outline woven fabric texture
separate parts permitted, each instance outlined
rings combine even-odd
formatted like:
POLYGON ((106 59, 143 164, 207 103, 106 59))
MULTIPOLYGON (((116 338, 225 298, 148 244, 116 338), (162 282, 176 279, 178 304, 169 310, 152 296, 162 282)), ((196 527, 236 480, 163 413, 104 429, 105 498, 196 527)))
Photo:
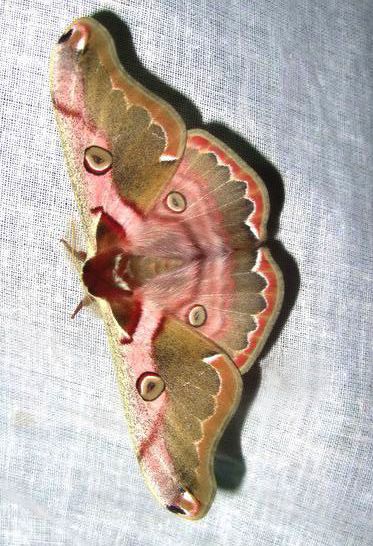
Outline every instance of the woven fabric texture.
POLYGON ((0 544, 6 546, 46 545, 135 546, 214 545, 367 546, 373 544, 372 319, 372 215, 372 110, 373 106, 372 39, 373 3, 369 0, 280 0, 217 2, 213 0, 132 0, 97 2, 85 0, 2 0, 0 7, 0 162, 1 166, 0 249, 1 370, 0 389, 0 544), (242 404, 220 445, 215 466, 219 487, 211 512, 201 522, 187 523, 159 507, 144 485, 130 444, 103 326, 96 316, 85 310, 72 322, 69 317, 82 295, 79 282, 59 243, 76 211, 52 111, 48 85, 48 64, 51 47, 72 19, 101 11, 101 20, 111 25, 122 44, 129 73, 175 106, 190 127, 204 127, 232 147, 261 174, 270 191, 273 213, 270 224, 273 253, 284 272, 286 284, 285 304, 277 326, 257 364, 247 376, 242 404))

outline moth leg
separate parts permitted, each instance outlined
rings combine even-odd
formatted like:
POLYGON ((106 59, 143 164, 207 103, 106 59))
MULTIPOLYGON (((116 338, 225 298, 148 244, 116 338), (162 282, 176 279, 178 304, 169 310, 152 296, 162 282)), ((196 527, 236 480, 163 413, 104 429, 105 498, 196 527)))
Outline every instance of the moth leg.
POLYGON ((83 251, 78 250, 72 246, 64 239, 60 239, 60 242, 62 242, 69 254, 73 261, 77 260, 79 263, 83 263, 85 261, 87 257, 87 253, 83 251))
POLYGON ((79 312, 85 307, 87 307, 94 303, 94 299, 88 294, 86 294, 79 303, 75 309, 71 316, 71 319, 74 319, 79 312))
MULTIPOLYGON (((75 244, 76 242, 76 227, 74 222, 72 220, 71 225, 70 238, 71 244, 65 239, 60 239, 60 241, 64 246, 67 251, 70 259, 81 277, 83 265, 87 258, 87 252, 77 249, 75 244)), ((84 308, 90 306, 93 311, 97 314, 97 310, 95 305, 95 301, 83 285, 85 294, 73 312, 70 318, 74 319, 79 312, 84 308)))
POLYGON ((71 220, 69 234, 68 232, 67 239, 69 240, 63 239, 65 238, 60 239, 68 253, 69 256, 74 266, 80 275, 82 272, 82 267, 87 257, 87 252, 77 249, 76 241, 77 243, 77 233, 78 229, 74 220, 71 220))

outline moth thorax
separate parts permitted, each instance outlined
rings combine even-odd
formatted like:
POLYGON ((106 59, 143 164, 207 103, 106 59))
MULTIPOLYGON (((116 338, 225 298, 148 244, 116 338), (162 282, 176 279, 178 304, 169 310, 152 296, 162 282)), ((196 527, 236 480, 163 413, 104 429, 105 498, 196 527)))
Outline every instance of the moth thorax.
POLYGON ((82 275, 82 279, 90 294, 96 297, 100 297, 109 301, 115 296, 124 294, 131 295, 133 288, 130 284, 130 278, 126 275, 127 267, 127 259, 125 255, 114 249, 97 254, 84 263, 82 275))

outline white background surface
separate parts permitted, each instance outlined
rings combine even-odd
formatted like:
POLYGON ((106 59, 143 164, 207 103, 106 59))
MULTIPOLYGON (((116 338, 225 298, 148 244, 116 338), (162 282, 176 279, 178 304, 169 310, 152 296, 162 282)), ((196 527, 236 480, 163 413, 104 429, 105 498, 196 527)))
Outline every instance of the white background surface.
POLYGON ((302 0, 216 2, 212 0, 79 1, 4 0, 0 7, 0 116, 1 204, 0 211, 1 361, 0 406, 0 545, 81 545, 292 545, 364 546, 373 543, 372 508, 372 116, 372 3, 368 0, 350 2, 302 0), (52 113, 48 85, 48 63, 51 46, 74 18, 107 8, 128 24, 129 31, 115 24, 131 75, 174 104, 190 126, 210 128, 260 171, 269 188, 274 212, 270 235, 276 239, 272 249, 284 271, 287 288, 284 312, 260 362, 247 377, 243 403, 218 452, 218 493, 212 509, 202 522, 186 523, 161 509, 144 486, 131 448, 105 336, 99 319, 85 311, 73 322, 68 318, 81 296, 80 285, 58 241, 66 232, 75 208, 52 113), (275 169, 253 152, 248 143, 271 161, 275 169))

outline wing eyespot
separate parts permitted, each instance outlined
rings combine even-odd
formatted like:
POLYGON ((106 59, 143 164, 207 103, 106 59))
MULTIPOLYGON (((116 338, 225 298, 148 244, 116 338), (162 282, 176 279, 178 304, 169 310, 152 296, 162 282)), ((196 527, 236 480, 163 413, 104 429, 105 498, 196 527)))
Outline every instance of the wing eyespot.
POLYGON ((136 387, 138 392, 143 400, 148 401, 152 401, 156 399, 161 395, 165 388, 165 384, 162 378, 158 374, 151 372, 144 372, 138 379, 136 383, 136 387))
POLYGON ((63 43, 69 40, 72 35, 73 31, 73 30, 71 27, 67 32, 62 35, 61 36, 58 41, 58 45, 59 44, 63 43))
POLYGON ((84 166, 87 171, 93 174, 98 175, 102 175, 109 171, 112 166, 113 158, 111 152, 101 147, 97 146, 90 146, 85 150, 84 155, 84 166))
POLYGON ((176 505, 167 505, 166 508, 171 512, 177 514, 186 515, 186 513, 183 509, 176 505))
POLYGON ((186 208, 187 206, 187 202, 185 196, 179 192, 175 191, 172 191, 167 195, 166 200, 166 204, 169 209, 174 212, 179 213, 183 212, 186 208))
POLYGON ((191 325, 195 327, 199 327, 206 323, 207 317, 207 312, 205 307, 201 305, 195 305, 190 311, 188 316, 188 320, 191 325))
POLYGON ((167 505, 167 509, 172 512, 177 514, 184 515, 188 517, 196 517, 201 509, 201 504, 199 500, 187 489, 179 485, 178 490, 180 494, 175 498, 173 500, 172 504, 167 505))

